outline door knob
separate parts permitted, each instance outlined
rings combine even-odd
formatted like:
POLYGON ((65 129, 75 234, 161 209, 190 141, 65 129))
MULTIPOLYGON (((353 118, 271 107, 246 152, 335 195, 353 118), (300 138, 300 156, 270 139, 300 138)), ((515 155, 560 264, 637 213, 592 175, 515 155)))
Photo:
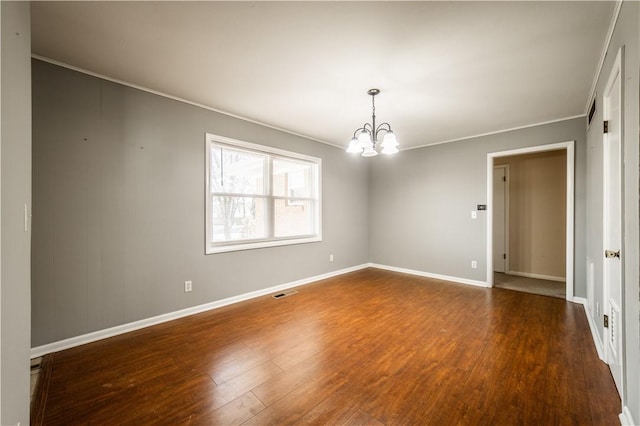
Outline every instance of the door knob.
POLYGON ((620 258, 620 250, 616 251, 610 250, 605 250, 605 258, 620 258))

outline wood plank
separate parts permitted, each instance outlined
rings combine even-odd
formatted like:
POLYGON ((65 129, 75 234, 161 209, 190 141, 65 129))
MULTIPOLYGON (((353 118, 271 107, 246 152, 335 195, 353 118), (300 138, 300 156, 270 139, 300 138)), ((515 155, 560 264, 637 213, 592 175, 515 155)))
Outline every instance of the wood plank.
POLYGON ((282 373, 281 369, 271 362, 267 362, 251 369, 239 376, 233 378, 228 381, 221 384, 213 391, 210 397, 212 407, 217 408, 235 399, 241 395, 255 388, 271 378, 282 373))
POLYGON ((197 417, 191 417, 183 424, 198 424, 221 425, 239 425, 256 415, 266 407, 252 392, 248 392, 219 408, 213 411, 197 417))
POLYGON ((342 375, 335 373, 320 379, 305 383, 288 394, 286 398, 280 399, 244 423, 246 425, 259 425, 259 426, 292 424, 299 420, 307 413, 324 400, 335 392, 346 383, 346 379, 342 375))

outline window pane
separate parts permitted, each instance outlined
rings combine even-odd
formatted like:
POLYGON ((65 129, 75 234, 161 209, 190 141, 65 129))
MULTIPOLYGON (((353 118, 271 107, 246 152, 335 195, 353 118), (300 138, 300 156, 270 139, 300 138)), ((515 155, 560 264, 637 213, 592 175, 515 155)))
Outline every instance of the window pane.
POLYGON ((274 228, 275 237, 284 237, 302 235, 312 235, 316 233, 314 223, 314 215, 313 213, 314 201, 294 201, 283 199, 278 199, 274 201, 274 218, 275 230, 274 228))
POLYGON ((283 197, 288 197, 315 198, 312 177, 313 177, 314 165, 310 163, 274 158, 273 161, 273 195, 283 197))
POLYGON ((217 145, 212 145, 211 150, 211 168, 210 172, 211 180, 211 192, 218 193, 249 194, 262 195, 265 193, 264 184, 264 177, 267 157, 258 153, 248 153, 243 151, 231 149, 217 145))
POLYGON ((211 205, 212 213, 212 235, 214 243, 241 240, 264 238, 266 237, 265 216, 265 199, 253 197, 213 196, 211 205))

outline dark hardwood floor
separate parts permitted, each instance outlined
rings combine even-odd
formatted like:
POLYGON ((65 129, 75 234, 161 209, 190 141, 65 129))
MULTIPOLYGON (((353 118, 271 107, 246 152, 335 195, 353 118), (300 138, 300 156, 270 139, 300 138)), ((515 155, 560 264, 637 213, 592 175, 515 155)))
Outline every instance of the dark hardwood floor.
POLYGON ((49 355, 35 399, 33 424, 60 425, 231 424, 468 425, 619 425, 620 401, 607 366, 598 359, 582 306, 558 299, 499 289, 486 289, 378 270, 367 269, 298 288, 298 293, 278 300, 267 296, 49 355))

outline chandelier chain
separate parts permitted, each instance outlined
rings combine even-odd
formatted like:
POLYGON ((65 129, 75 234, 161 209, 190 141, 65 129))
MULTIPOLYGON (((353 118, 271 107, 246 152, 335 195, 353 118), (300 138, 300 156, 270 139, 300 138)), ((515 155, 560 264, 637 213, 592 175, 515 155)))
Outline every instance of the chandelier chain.
POLYGON ((375 95, 373 95, 372 98, 372 114, 375 118, 375 95))

